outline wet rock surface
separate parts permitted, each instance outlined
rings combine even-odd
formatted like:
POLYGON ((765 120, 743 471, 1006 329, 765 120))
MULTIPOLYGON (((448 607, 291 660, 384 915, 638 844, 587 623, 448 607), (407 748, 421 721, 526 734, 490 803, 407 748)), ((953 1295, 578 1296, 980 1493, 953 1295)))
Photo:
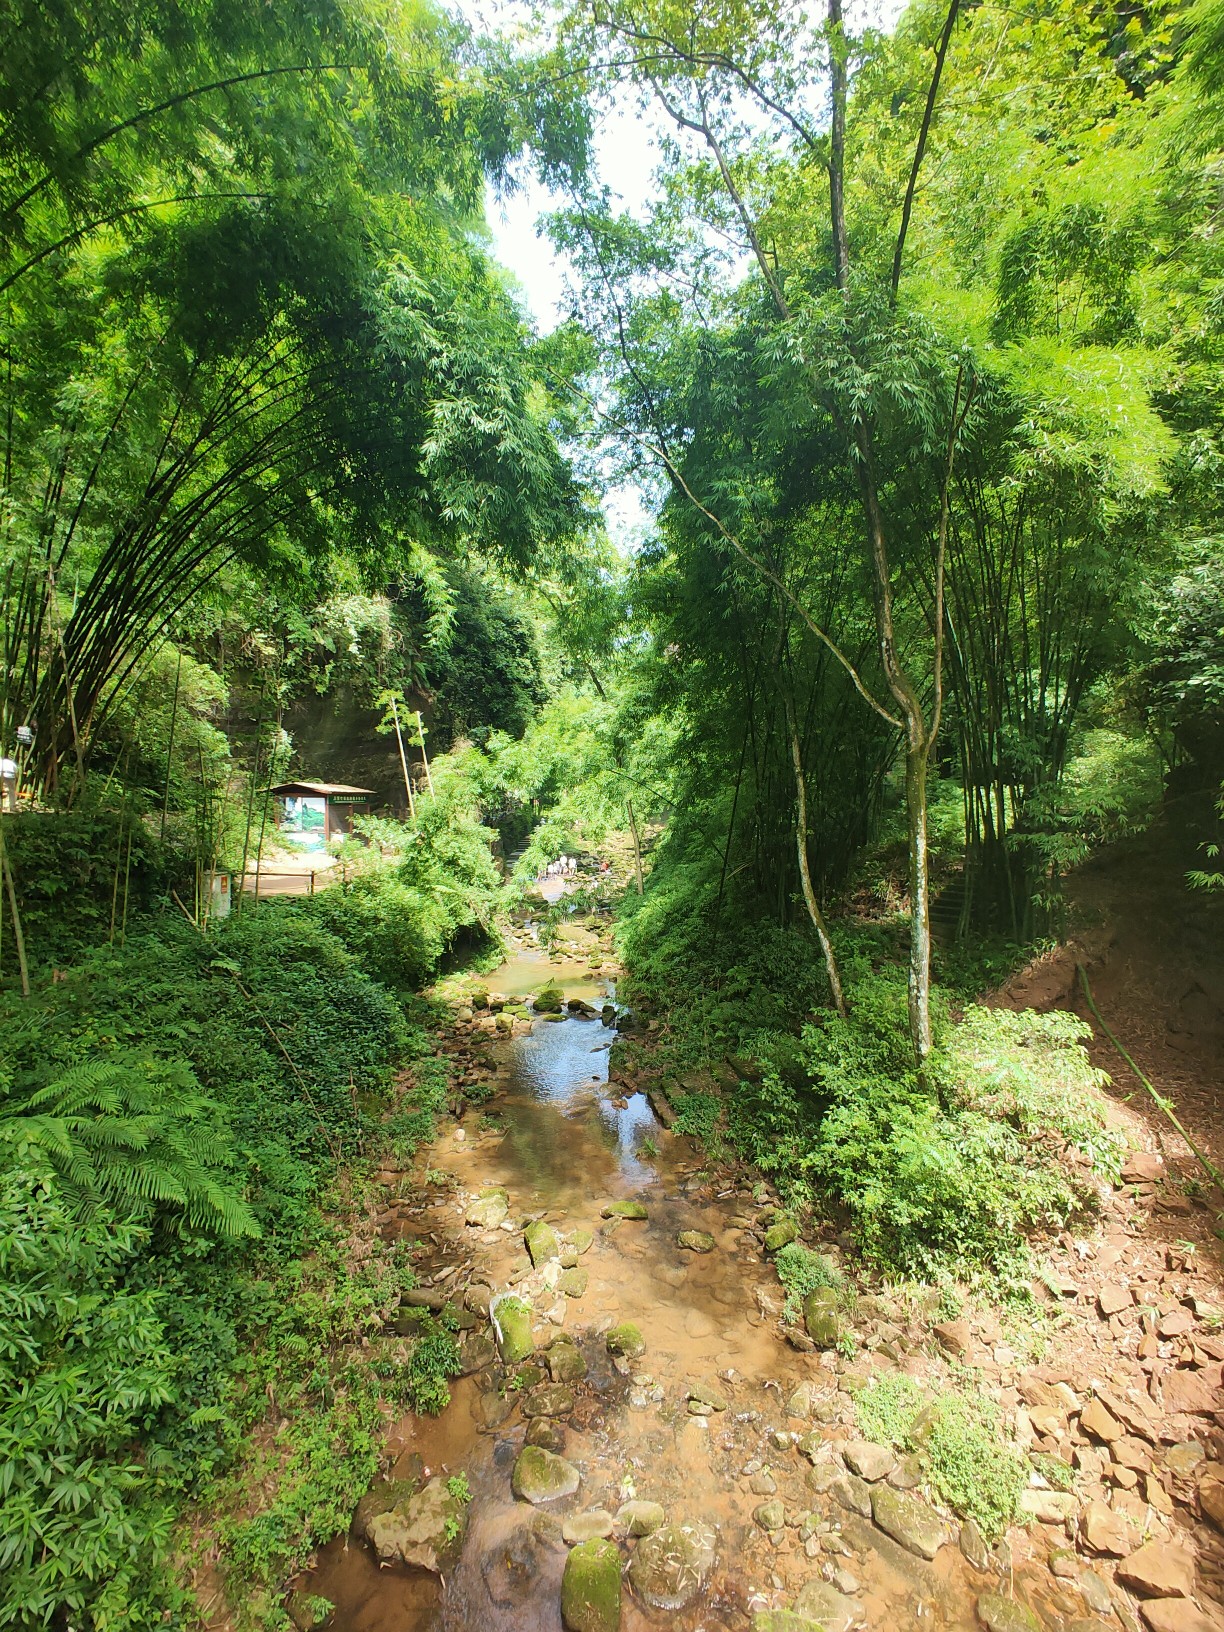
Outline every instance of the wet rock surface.
POLYGON ((663 1525, 641 1540, 634 1551, 629 1567, 629 1579, 636 1595, 651 1608, 679 1611, 690 1603, 702 1592, 713 1568, 716 1556, 717 1534, 715 1528, 702 1520, 663 1525))

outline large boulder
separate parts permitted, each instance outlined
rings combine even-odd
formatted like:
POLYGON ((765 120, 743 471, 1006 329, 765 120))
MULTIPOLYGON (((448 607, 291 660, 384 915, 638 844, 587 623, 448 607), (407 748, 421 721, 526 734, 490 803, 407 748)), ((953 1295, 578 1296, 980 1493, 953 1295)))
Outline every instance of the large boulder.
POLYGON ((553 1501, 576 1492, 581 1482, 578 1470, 564 1458, 538 1446, 525 1445, 515 1462, 511 1482, 513 1494, 520 1499, 536 1505, 553 1501))
POLYGON ((667 1610, 681 1609, 693 1601, 705 1588, 716 1559, 717 1533, 713 1526, 702 1521, 665 1524, 641 1540, 634 1552, 629 1568, 629 1579, 636 1594, 650 1607, 667 1610))
POLYGON ((492 1229, 498 1227, 507 1218, 509 1210, 507 1192, 502 1189, 487 1189, 482 1191, 468 1205, 465 1217, 468 1226, 492 1229))
POLYGON ((534 1352, 535 1342, 532 1333, 532 1311, 530 1303, 515 1295, 502 1295, 490 1303, 490 1314, 495 1330, 498 1351, 503 1362, 508 1365, 515 1365, 534 1352))
POLYGON ((517 1526, 501 1541, 487 1550, 480 1560, 480 1569, 490 1600, 500 1608, 513 1609, 524 1608, 540 1589, 539 1576, 546 1565, 550 1548, 547 1541, 531 1520, 517 1526))
POLYGON ((940 1548, 950 1539, 948 1529, 943 1520, 922 1499, 887 1486, 876 1485, 871 1490, 872 1516, 880 1529, 910 1551, 927 1560, 933 1559, 940 1548))
POLYGON ((371 1519, 366 1526, 366 1533, 380 1564, 400 1563, 439 1574, 458 1555, 467 1521, 467 1503, 450 1492, 447 1479, 437 1476, 429 1481, 421 1491, 371 1519))
POLYGON ((559 1256, 559 1240, 553 1228, 542 1220, 536 1220, 527 1226, 524 1233, 525 1243, 533 1265, 537 1267, 559 1256))
POLYGON ((536 1011, 542 1014, 561 1014, 564 1006, 564 998, 562 990, 556 986, 551 984, 544 987, 536 996, 533 1001, 533 1006, 536 1011))
POLYGON ((836 1294, 831 1288, 823 1287, 814 1290, 804 1299, 803 1306, 804 1322, 808 1335, 819 1349, 825 1350, 835 1348, 840 1337, 836 1294))
POLYGON ((572 1549, 566 1561, 562 1578, 561 1597, 562 1620, 570 1632, 618 1632, 621 1613, 621 1570, 620 1555, 616 1545, 605 1539, 596 1538, 581 1542, 572 1549))

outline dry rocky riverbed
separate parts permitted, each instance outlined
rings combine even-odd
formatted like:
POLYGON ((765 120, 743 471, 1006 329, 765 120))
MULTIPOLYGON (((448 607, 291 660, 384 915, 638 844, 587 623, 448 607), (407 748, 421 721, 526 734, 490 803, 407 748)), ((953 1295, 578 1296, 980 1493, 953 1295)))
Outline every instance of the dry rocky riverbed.
POLYGON ((1109 1107, 1133 1146, 1121 1187, 1104 1193, 1099 1217, 1039 1246, 1038 1315, 1003 1317, 996 1307, 971 1304, 944 1320, 934 1291, 875 1285, 831 1225, 801 1237, 842 1269, 856 1297, 817 1298, 790 1325, 769 1250, 791 1231, 771 1193, 744 1171, 711 1165, 692 1142, 666 1133, 644 1089, 667 1120, 670 1107, 647 1069, 609 1068, 614 1016, 602 1007, 612 969, 598 925, 572 935, 561 962, 531 950, 457 996, 452 1051, 457 1081, 493 1097, 448 1126, 411 1172, 386 1172, 380 1231, 413 1240, 421 1290, 408 1296, 398 1325, 410 1335, 419 1308, 450 1304, 461 1320, 465 1371, 442 1418, 389 1421, 383 1478, 357 1510, 351 1535, 328 1546, 289 1600, 295 1623, 349 1632, 528 1629, 831 1632, 987 1627, 992 1632, 1224 1632, 1224 1305, 1213 1213, 1194 1199, 1189 1170, 1152 1153, 1149 1128, 1125 1106, 1109 1107), (996 1401, 1008 1439, 1036 1456, 1021 1523, 994 1546, 934 1499, 920 1462, 861 1438, 854 1398, 897 1370, 931 1390, 966 1389, 996 1401), (568 1005, 552 1019, 517 1001, 555 978, 568 1005), (446 1480, 463 1472, 473 1500, 460 1501, 446 1480), (308 1602, 313 1594, 336 1605, 325 1619, 308 1602))

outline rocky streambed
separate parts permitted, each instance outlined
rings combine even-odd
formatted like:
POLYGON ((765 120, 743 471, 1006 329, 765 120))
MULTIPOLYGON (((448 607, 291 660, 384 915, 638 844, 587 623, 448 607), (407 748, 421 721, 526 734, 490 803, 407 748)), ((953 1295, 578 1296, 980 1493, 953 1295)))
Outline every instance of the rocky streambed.
MULTIPOLYGON (((1173 1208, 1179 1248, 1150 1227, 1164 1167, 1146 1156, 1091 1233, 1048 1243, 1041 1342, 1026 1348, 987 1307, 942 1320, 935 1295, 860 1286, 860 1295, 817 1295, 788 1321, 771 1254, 795 1233, 766 1187, 665 1132, 633 1080, 608 1081, 615 1019, 598 934, 570 968, 531 952, 505 970, 457 996, 453 1048, 459 1079, 490 1091, 486 1107, 449 1126, 411 1174, 389 1174, 382 1233, 415 1241, 424 1306, 450 1305, 461 1325, 464 1374, 441 1418, 405 1416, 389 1428, 382 1478, 288 1601, 296 1625, 339 1632, 616 1631, 792 1632, 990 1628, 990 1632, 1220 1632, 1215 1527, 1224 1522, 1224 1435, 1215 1418, 1224 1352, 1179 1204, 1173 1208), (994 1545, 932 1495, 920 1460, 863 1437, 855 1402, 865 1388, 901 1371, 931 1390, 954 1380, 995 1400, 1008 1441, 1036 1453, 1021 1525, 994 1545), (547 980, 561 985, 561 1003, 530 1003, 547 980)), ((829 1228, 816 1244, 835 1267, 846 1249, 829 1228)))

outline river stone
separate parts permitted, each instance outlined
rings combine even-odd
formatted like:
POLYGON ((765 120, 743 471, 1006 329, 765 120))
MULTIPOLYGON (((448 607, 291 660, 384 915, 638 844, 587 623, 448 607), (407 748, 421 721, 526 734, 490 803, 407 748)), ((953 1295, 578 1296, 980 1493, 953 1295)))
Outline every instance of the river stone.
POLYGON ((577 1469, 562 1457, 537 1446, 524 1446, 515 1463, 511 1480, 513 1495, 534 1505, 555 1500, 574 1493, 581 1482, 577 1469))
POLYGON ((1194 1594, 1195 1574, 1194 1554, 1188 1549, 1175 1544, 1152 1541, 1145 1544, 1125 1558, 1117 1567, 1117 1579, 1143 1597, 1157 1598, 1190 1597, 1194 1594))
POLYGON ((479 1395, 472 1401, 471 1412, 474 1420, 480 1428, 490 1431, 499 1427, 514 1413, 515 1401, 512 1396, 495 1389, 489 1389, 479 1395))
POLYGON ((463 1376, 471 1375, 493 1364, 497 1353, 496 1346, 492 1338, 482 1333, 470 1333, 460 1342, 460 1362, 463 1376))
POLYGON ((492 1295, 492 1289, 486 1284, 479 1282, 473 1282, 466 1290, 464 1296, 464 1306, 469 1311, 487 1319, 492 1295))
POLYGON ((786 1405, 786 1414, 791 1417, 811 1418, 823 1397, 824 1391, 818 1384, 805 1380, 796 1387, 787 1400, 786 1405))
POLYGON ((562 1384, 570 1384, 585 1378, 587 1374, 587 1364, 584 1357, 573 1343, 559 1342, 553 1344, 547 1352, 546 1358, 552 1382, 562 1384))
POLYGON ((769 1226, 764 1235, 764 1245, 767 1252, 775 1253, 796 1240, 799 1232, 796 1224, 788 1219, 784 1219, 769 1226))
POLYGON ((822 1580, 814 1579, 805 1584, 795 1602, 794 1609, 798 1615, 817 1622, 824 1632, 846 1632, 860 1616, 859 1608, 853 1600, 822 1580))
POLYGON ((582 1297, 587 1290, 589 1279, 588 1271, 584 1268, 572 1267, 563 1271, 557 1282, 557 1289, 567 1297, 576 1299, 582 1297))
POLYGON ((830 1349, 836 1347, 840 1335, 837 1311, 837 1295, 832 1288, 822 1287, 808 1294, 803 1303, 804 1322, 808 1335, 819 1349, 830 1349))
POLYGON ((577 1227, 570 1232, 570 1242, 576 1252, 580 1255, 585 1254, 593 1244, 594 1238, 592 1231, 582 1227, 577 1227))
POLYGON ((370 1537, 368 1527, 372 1520, 411 1498, 419 1488, 419 1482, 411 1479, 388 1479, 376 1482, 357 1504, 352 1521, 353 1532, 361 1539, 368 1541, 370 1537))
POLYGON ((714 1389, 706 1385, 698 1383, 689 1385, 687 1393, 690 1409, 694 1403, 707 1407, 709 1411, 720 1413, 726 1411, 728 1407, 728 1401, 714 1389))
POLYGON ((707 1232, 696 1230, 686 1230, 679 1233, 676 1238, 679 1247, 701 1254, 712 1252, 716 1244, 714 1236, 707 1232))
POLYGON ((507 1193, 503 1189, 484 1190, 468 1205, 466 1216, 466 1225, 491 1229, 498 1228, 508 1215, 509 1210, 507 1193))
POLYGON ((554 1383, 538 1388, 522 1401, 522 1410, 524 1417, 566 1417, 574 1410, 575 1398, 571 1389, 560 1384, 554 1383))
POLYGON ((635 1592, 650 1607, 669 1610, 681 1609, 694 1600, 704 1588, 714 1565, 716 1555, 717 1533, 714 1527, 702 1521, 665 1524, 641 1540, 634 1552, 629 1567, 629 1578, 635 1592))
POLYGON ((632 1537, 643 1537, 651 1534, 664 1524, 666 1517, 665 1510, 659 1503, 645 1500, 631 1500, 621 1505, 616 1515, 616 1522, 632 1537))
POLYGON ((970 1565, 982 1572, 989 1570, 991 1563, 991 1556, 989 1548, 975 1520, 970 1517, 962 1523, 959 1533, 959 1546, 962 1554, 970 1565))
POLYGON ((874 1486, 871 1492, 872 1515, 878 1527, 909 1550, 927 1560, 932 1560, 948 1538, 947 1527, 936 1513, 922 1500, 910 1494, 899 1492, 888 1486, 874 1486))
POLYGON ((530 1524, 524 1523, 513 1530, 505 1540, 488 1550, 481 1558, 480 1569, 489 1598, 499 1607, 508 1609, 524 1607, 538 1590, 538 1578, 549 1550, 546 1543, 530 1524))
POLYGON ((565 1450, 566 1438, 565 1427, 560 1421, 543 1416, 529 1419, 525 1440, 525 1444, 544 1448, 556 1454, 560 1454, 565 1450))
POLYGON ((781 1530, 785 1524, 785 1508, 781 1499, 775 1498, 757 1506, 753 1513, 754 1520, 764 1531, 771 1532, 781 1530))
POLYGON ((537 1267, 557 1257, 559 1252, 559 1241, 553 1228, 541 1219, 528 1224, 524 1232, 525 1243, 533 1265, 537 1267))
POLYGON ((606 1335, 605 1343, 609 1354, 629 1359, 639 1358, 645 1351, 646 1345, 640 1329, 631 1322, 624 1322, 610 1329, 606 1335))
POLYGON ((560 1015, 563 1007, 563 994, 560 988, 550 984, 542 989, 535 997, 533 1001, 533 1006, 537 1013, 560 1015))
POLYGON ((450 1493, 447 1480, 439 1476, 430 1480, 420 1492, 370 1520, 366 1530, 370 1543, 381 1564, 401 1563, 440 1574, 448 1561, 458 1553, 467 1521, 467 1505, 450 1493))
POLYGON ((894 1453, 885 1447, 869 1442, 847 1442, 840 1447, 843 1458, 850 1471, 869 1483, 874 1483, 886 1478, 895 1466, 896 1460, 894 1453))
POLYGON ((980 1595, 977 1601, 976 1612, 981 1624, 991 1632, 1041 1632, 1040 1622, 1027 1607, 1015 1599, 992 1593, 980 1595))
POLYGON ((496 1334, 497 1348, 504 1364, 513 1365, 535 1352, 535 1344, 532 1329, 532 1310, 530 1304, 516 1296, 501 1298, 490 1308, 496 1334))
POLYGON ((865 1518, 872 1517, 872 1489, 863 1481, 853 1474, 833 1480, 829 1487, 829 1494, 844 1508, 865 1518))
POLYGON ((825 1632, 820 1623, 789 1610, 763 1610, 755 1612, 752 1623, 752 1632, 825 1632))
POLYGON ((640 1221, 645 1221, 648 1217, 648 1210, 641 1202, 634 1200, 617 1200, 603 1207, 601 1211, 601 1218, 640 1221))
POLYGON ((562 1537, 567 1544, 573 1545, 596 1539, 608 1538, 616 1525, 613 1516, 606 1509, 594 1508, 572 1515, 562 1521, 562 1537))
POLYGON ((570 1632, 618 1632, 621 1612, 621 1568, 619 1551, 612 1542, 597 1538, 584 1541, 575 1546, 567 1558, 562 1578, 561 1599, 562 1620, 570 1632))

